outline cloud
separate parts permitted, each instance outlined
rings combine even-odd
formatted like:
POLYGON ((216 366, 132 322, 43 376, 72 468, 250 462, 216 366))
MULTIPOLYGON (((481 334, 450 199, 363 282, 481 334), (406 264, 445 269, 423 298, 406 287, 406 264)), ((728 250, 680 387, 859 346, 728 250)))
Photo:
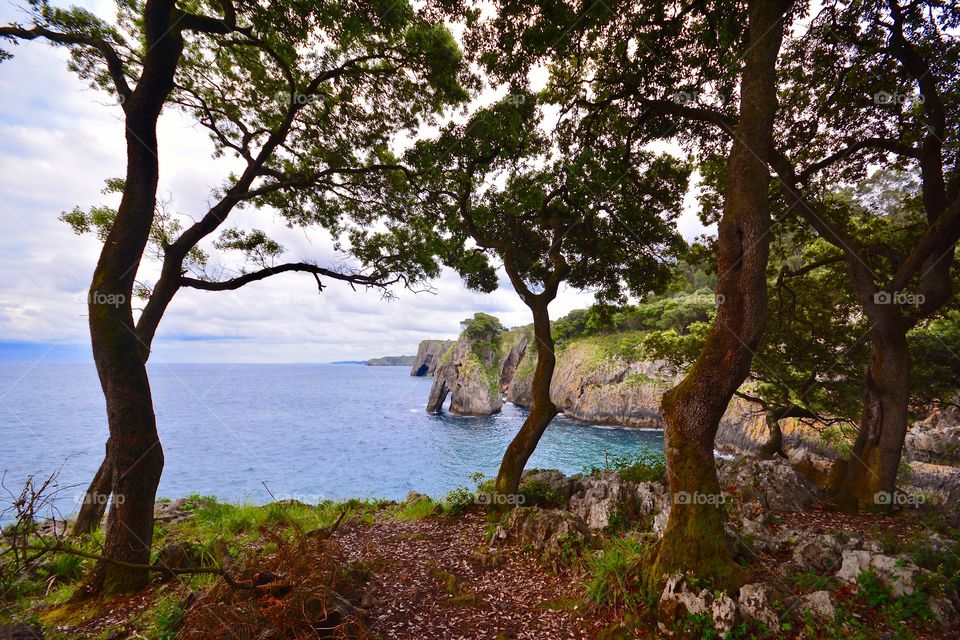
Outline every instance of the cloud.
MULTIPOLYGON (((0 337, 0 344, 12 345, 0 353, 67 353, 74 359, 88 352, 86 292, 100 250, 95 238, 77 236, 56 217, 62 211, 105 202, 101 191, 105 179, 123 175, 125 153, 121 110, 106 94, 91 89, 66 69, 67 52, 34 41, 14 48, 15 58, 0 65, 0 225, 0 337)), ((421 339, 455 337, 461 320, 480 310, 497 315, 508 326, 530 323, 529 313, 503 277, 498 291, 486 296, 466 290, 456 273, 447 270, 433 285, 436 293, 395 292, 395 299, 387 301, 377 291, 354 291, 343 283, 333 283, 319 294, 312 276, 288 273, 232 292, 182 291, 175 299, 160 326, 151 361, 278 362, 330 361, 415 352, 421 339)), ((177 111, 168 109, 161 118, 159 130, 161 169, 159 196, 172 199, 172 210, 196 217, 207 209, 212 192, 236 165, 225 159, 211 159, 207 133, 177 111)), ((233 216, 235 225, 261 228, 288 248, 284 258, 329 264, 338 258, 327 234, 287 228, 272 212, 242 211, 233 216)), ((564 289, 551 308, 554 318, 592 302, 592 294, 564 289)), ((688 237, 702 231, 694 217, 685 215, 682 227, 688 237)), ((144 264, 139 277, 147 282, 156 277, 158 264, 144 264)), ((109 2, 86 2, 100 16, 109 16, 109 2)), ((0 9, 2 23, 19 18, 9 6, 0 9)))

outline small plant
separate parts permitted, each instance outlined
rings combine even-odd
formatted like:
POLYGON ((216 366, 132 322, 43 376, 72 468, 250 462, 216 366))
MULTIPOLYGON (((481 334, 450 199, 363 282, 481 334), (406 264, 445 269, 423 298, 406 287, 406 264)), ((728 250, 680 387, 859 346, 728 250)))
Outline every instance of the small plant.
POLYGON ((802 591, 807 592, 819 591, 823 590, 832 591, 839 585, 839 580, 833 576, 827 575, 823 575, 812 572, 803 572, 788 576, 787 581, 793 584, 802 591))
POLYGON ((639 569, 644 548, 641 542, 632 538, 616 538, 606 548, 590 557, 587 563, 588 571, 591 577, 587 585, 589 599, 599 604, 618 606, 623 605, 629 606, 643 601, 644 595, 640 588, 639 569))
POLYGON ((465 513, 475 505, 475 494, 471 490, 464 486, 458 485, 445 496, 444 503, 444 511, 454 515, 459 515, 465 513))
POLYGON ((860 573, 857 579, 858 589, 858 595, 865 601, 867 605, 873 608, 879 608, 892 603, 892 595, 890 590, 873 570, 867 570, 860 573))
POLYGON ((595 474, 605 471, 617 471, 623 479, 633 482, 664 482, 666 478, 666 463, 663 454, 644 450, 633 456, 617 455, 606 454, 604 468, 594 467, 587 469, 588 473, 595 474))
POLYGON ((161 601, 156 605, 149 635, 147 636, 153 640, 173 640, 176 636, 179 629, 184 619, 186 611, 179 599, 175 597, 172 597, 161 601))
POLYGON ((560 496, 556 490, 544 482, 536 480, 532 480, 526 479, 521 485, 518 493, 524 497, 523 506, 535 506, 547 508, 554 508, 562 506, 560 496))

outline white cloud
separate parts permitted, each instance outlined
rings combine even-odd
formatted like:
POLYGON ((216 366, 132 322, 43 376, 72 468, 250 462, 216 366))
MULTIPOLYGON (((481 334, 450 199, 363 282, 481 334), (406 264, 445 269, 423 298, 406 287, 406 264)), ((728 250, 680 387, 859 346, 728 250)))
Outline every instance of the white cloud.
MULTIPOLYGON (((77 236, 56 217, 61 211, 102 202, 103 180, 123 175, 125 153, 120 109, 107 95, 91 89, 66 70, 67 52, 34 41, 14 48, 15 58, 0 66, 0 226, 0 341, 57 342, 80 345, 88 342, 84 298, 100 247, 94 238, 77 236)), ((320 295, 312 277, 290 273, 231 292, 181 291, 161 324, 152 359, 157 362, 190 361, 298 362, 349 359, 414 352, 420 339, 454 337, 460 320, 481 309, 496 315, 508 326, 530 323, 529 313, 512 290, 503 288, 488 296, 466 291, 456 275, 448 271, 434 285, 436 294, 396 291, 396 300, 386 301, 375 291, 352 291, 348 286, 334 282, 320 295)), ((173 210, 197 216, 206 210, 211 191, 231 169, 229 161, 211 159, 208 135, 172 109, 163 115, 159 129, 161 172, 159 196, 174 198, 173 210)), ((323 263, 336 257, 328 237, 287 228, 270 213, 246 211, 237 214, 237 224, 262 228, 288 248, 287 259, 312 259, 323 263)), ((591 303, 592 294, 564 289, 551 308, 554 318, 591 303)), ((686 215, 681 226, 688 238, 702 231, 694 216, 686 215)), ((0 10, 0 23, 18 18, 8 6, 0 10)), ((106 17, 110 3, 87 3, 106 17)), ((149 281, 156 265, 144 268, 141 276, 149 281)))

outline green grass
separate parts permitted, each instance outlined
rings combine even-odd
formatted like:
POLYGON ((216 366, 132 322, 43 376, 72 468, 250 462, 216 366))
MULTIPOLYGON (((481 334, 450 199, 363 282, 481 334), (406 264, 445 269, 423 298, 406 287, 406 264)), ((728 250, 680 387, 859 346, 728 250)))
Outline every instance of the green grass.
POLYGON ((614 538, 607 546, 587 559, 587 567, 590 578, 587 584, 587 593, 591 601, 604 605, 634 605, 645 601, 645 595, 640 587, 641 582, 639 574, 644 547, 643 543, 633 538, 614 538))

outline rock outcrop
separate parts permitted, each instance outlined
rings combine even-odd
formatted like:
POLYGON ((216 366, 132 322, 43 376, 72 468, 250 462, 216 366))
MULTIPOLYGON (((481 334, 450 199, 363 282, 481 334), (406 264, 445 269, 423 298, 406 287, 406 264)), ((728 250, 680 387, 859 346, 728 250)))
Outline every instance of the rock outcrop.
POLYGON ((454 341, 446 340, 422 340, 418 348, 418 351, 412 362, 410 375, 416 377, 424 377, 433 376, 442 356, 450 349, 454 341))
POLYGON ((500 375, 500 365, 499 354, 490 347, 477 346, 474 342, 466 339, 460 339, 443 355, 434 375, 434 379, 427 405, 427 412, 438 413, 442 411, 447 397, 451 397, 449 409, 450 413, 468 416, 485 416, 500 412, 503 402, 499 383, 500 375))
POLYGON ((563 510, 546 510, 535 507, 523 507, 512 510, 505 523, 497 527, 492 536, 491 545, 509 544, 525 548, 540 556, 544 563, 557 571, 573 562, 590 542, 591 533, 582 520, 575 515, 563 510))
MULTIPOLYGON (((617 336, 575 339, 557 346, 557 360, 551 387, 551 399, 567 417, 589 423, 638 428, 664 428, 660 407, 662 395, 680 379, 677 373, 664 364, 631 358, 633 337, 628 334, 617 341, 617 336)), ((481 367, 462 360, 469 355, 463 337, 438 358, 438 373, 443 368, 443 384, 435 382, 427 410, 439 411, 447 394, 452 395, 450 412, 472 415, 488 415, 501 410, 503 399, 521 407, 529 407, 537 354, 528 327, 515 329, 501 335, 502 342, 481 367)), ((960 501, 960 411, 955 406, 935 411, 927 418, 910 426, 903 456, 914 467, 914 478, 907 484, 932 495, 940 502, 960 501)), ((821 487, 832 488, 844 475, 844 456, 827 445, 817 431, 797 419, 781 419, 782 451, 804 476, 821 487)), ((717 450, 734 455, 756 454, 771 437, 764 413, 750 402, 735 396, 721 420, 716 439, 717 450)), ((427 362, 426 351, 436 352, 441 341, 424 341, 417 360, 427 362)))

